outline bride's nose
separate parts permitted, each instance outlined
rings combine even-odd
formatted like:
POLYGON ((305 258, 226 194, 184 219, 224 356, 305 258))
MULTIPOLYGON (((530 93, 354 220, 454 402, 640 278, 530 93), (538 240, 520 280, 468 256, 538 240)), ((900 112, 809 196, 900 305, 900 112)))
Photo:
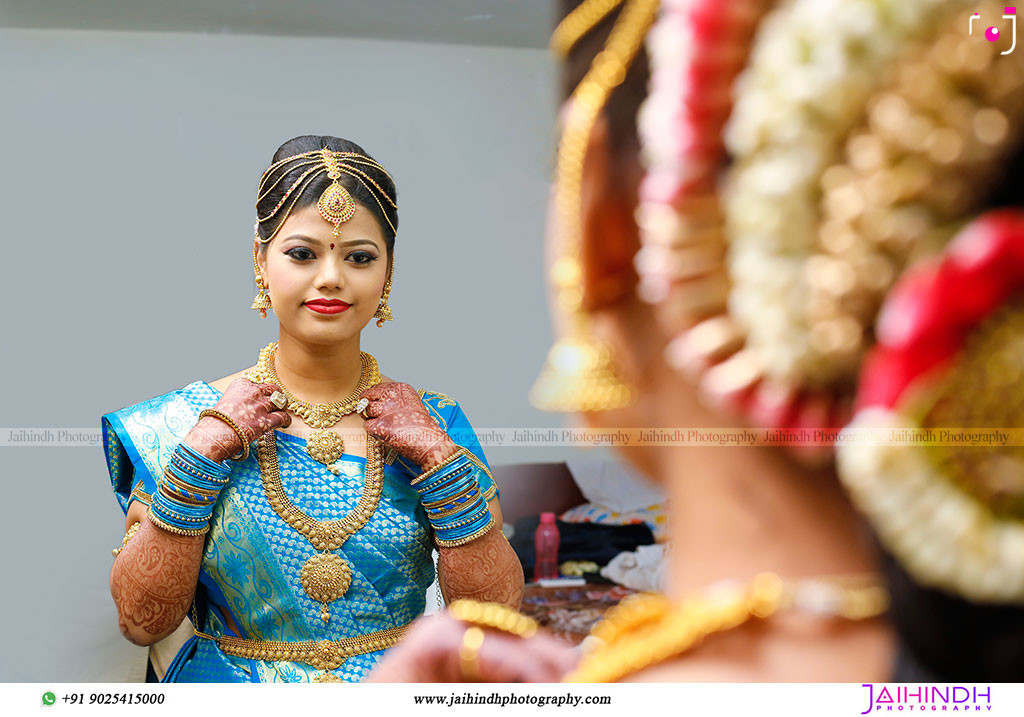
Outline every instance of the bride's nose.
POLYGON ((343 288, 344 284, 343 259, 334 252, 329 252, 324 261, 321 262, 316 278, 316 287, 322 290, 343 288))

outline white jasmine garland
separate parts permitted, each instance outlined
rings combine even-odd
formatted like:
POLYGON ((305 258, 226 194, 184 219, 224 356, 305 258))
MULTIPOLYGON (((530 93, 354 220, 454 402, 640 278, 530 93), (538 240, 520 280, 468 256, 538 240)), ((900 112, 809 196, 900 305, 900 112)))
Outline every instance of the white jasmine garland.
MULTIPOLYGON (((997 518, 982 504, 942 475, 918 445, 841 444, 837 450, 837 466, 840 477, 858 508, 869 519, 882 542, 914 579, 923 585, 953 592, 975 602, 1024 604, 1024 527, 1018 522, 997 518)), ((849 427, 855 429, 920 429, 910 418, 876 406, 859 412, 849 427)))
POLYGON ((803 309, 810 295, 803 274, 803 262, 816 251, 819 223, 820 175, 839 158, 842 142, 862 117, 884 67, 898 59, 953 12, 972 5, 966 0, 798 0, 766 17, 753 48, 750 65, 737 82, 736 104, 725 132, 726 146, 736 161, 723 193, 729 244, 729 272, 734 285, 729 304, 730 313, 748 332, 747 344, 757 352, 769 377, 813 387, 830 383, 844 367, 821 359, 811 348, 809 322, 803 309))

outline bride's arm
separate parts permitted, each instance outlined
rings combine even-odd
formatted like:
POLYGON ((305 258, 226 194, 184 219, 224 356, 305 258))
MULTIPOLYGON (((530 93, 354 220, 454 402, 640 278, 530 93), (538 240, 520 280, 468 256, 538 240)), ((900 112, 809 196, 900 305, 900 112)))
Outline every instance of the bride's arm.
MULTIPOLYGON (((439 581, 447 599, 470 598, 480 601, 497 602, 518 609, 523 593, 523 572, 519 560, 501 532, 502 518, 496 498, 488 503, 494 524, 481 536, 457 547, 439 546, 439 581)), ((425 472, 435 469, 453 457, 461 448, 428 413, 416 390, 408 384, 388 381, 369 388, 360 395, 370 401, 364 410, 366 431, 386 443, 425 472)))
POLYGON ((440 585, 447 603, 464 597, 479 601, 500 603, 518 610, 523 596, 524 576, 521 563, 501 531, 502 517, 500 506, 495 498, 488 505, 494 519, 494 526, 480 538, 459 547, 439 547, 438 569, 440 585))

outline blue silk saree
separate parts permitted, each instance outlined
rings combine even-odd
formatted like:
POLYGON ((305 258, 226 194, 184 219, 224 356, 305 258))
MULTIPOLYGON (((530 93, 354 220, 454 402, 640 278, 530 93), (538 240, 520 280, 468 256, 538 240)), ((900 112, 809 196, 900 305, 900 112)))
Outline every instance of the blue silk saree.
MULTIPOLYGON (((183 646, 165 675, 164 682, 302 682, 320 680, 360 681, 379 660, 385 650, 353 655, 332 670, 297 661, 246 658, 224 652, 214 637, 294 643, 346 640, 406 625, 424 612, 425 592, 433 581, 432 532, 416 491, 408 483, 421 471, 386 448, 382 496, 369 521, 334 552, 352 566, 352 582, 344 596, 330 603, 330 622, 320 619, 321 604, 308 596, 300 583, 300 572, 306 560, 320 551, 274 512, 264 492, 255 449, 247 460, 232 464, 232 478, 218 500, 207 535, 193 611, 196 635, 183 646), (241 634, 229 629, 221 613, 230 615, 241 634)), ((102 417, 106 461, 117 500, 126 513, 133 501, 148 503, 173 451, 198 420, 199 412, 216 404, 221 394, 202 381, 102 417)), ((279 470, 285 492, 295 506, 319 521, 339 520, 357 505, 365 479, 366 459, 345 453, 336 465, 337 475, 307 455, 303 439, 275 430, 279 470)), ((456 442, 474 454, 478 480, 488 501, 497 492, 479 441, 457 402, 444 394, 419 391, 427 410, 456 442)))

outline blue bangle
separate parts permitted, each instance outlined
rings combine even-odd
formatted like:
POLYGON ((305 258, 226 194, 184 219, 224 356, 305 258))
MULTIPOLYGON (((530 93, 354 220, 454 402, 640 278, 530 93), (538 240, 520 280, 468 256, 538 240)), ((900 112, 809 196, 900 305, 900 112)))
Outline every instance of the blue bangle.
POLYGON ((457 452, 440 464, 422 474, 411 482, 412 486, 421 491, 424 490, 420 484, 426 481, 434 484, 440 478, 451 475, 457 472, 465 466, 471 463, 466 455, 466 449, 460 448, 457 452))
POLYGON ((225 463, 219 464, 200 453, 183 441, 178 446, 175 453, 180 455, 182 459, 199 469, 219 477, 226 477, 230 471, 229 465, 225 463))
POLYGON ((430 484, 419 490, 422 501, 433 502, 458 492, 473 480, 472 475, 473 471, 471 465, 446 475, 438 480, 432 480, 430 484))
POLYGON ((451 529, 435 529, 435 540, 437 545, 443 547, 456 547, 473 541, 481 537, 490 530, 494 523, 493 517, 488 510, 464 525, 451 529))
POLYGON ((224 488, 228 481, 212 480, 194 471, 183 469, 180 463, 172 460, 166 470, 176 479, 180 482, 188 486, 201 490, 218 492, 224 488))
POLYGON ((429 495, 436 491, 443 490, 450 482, 457 481, 472 471, 473 466, 466 466, 464 473, 454 473, 450 475, 446 475, 439 478, 432 478, 430 483, 420 486, 416 486, 422 496, 429 495))

